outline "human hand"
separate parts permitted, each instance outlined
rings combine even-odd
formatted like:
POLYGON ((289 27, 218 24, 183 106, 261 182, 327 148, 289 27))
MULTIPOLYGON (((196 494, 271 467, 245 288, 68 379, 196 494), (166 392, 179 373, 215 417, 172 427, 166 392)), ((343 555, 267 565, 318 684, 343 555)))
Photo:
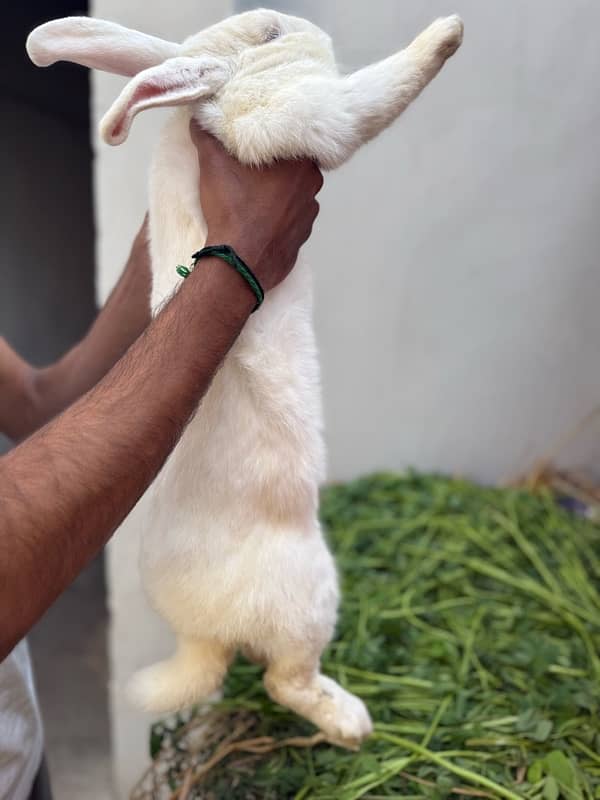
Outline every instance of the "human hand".
POLYGON ((319 207, 316 196, 323 184, 321 172, 313 162, 307 159, 279 162, 267 167, 254 168, 243 165, 227 153, 221 144, 192 120, 190 132, 198 153, 200 168, 200 199, 208 230, 207 244, 230 244, 254 272, 265 290, 272 288, 286 277, 296 262, 299 249, 309 238, 319 207))

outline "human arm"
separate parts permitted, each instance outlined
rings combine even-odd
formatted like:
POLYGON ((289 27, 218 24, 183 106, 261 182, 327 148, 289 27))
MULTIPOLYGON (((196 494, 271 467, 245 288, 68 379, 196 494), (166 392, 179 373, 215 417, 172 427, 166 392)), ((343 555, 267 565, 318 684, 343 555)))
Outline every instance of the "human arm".
MULTIPOLYGON (((0 661, 104 544, 143 493, 178 440, 216 371, 253 309, 255 297, 239 274, 217 259, 206 259, 121 359, 95 387, 55 419, 0 460, 0 661)), ((248 170, 230 159, 212 139, 195 131, 201 162, 201 197, 211 240, 231 244, 253 268, 266 291, 283 279, 294 264, 299 247, 308 238, 318 209, 314 196, 322 184, 315 166, 307 162, 281 163, 265 170, 248 170), (227 185, 237 195, 232 201, 227 185)))
POLYGON ((97 383, 116 362, 147 326, 150 320, 150 273, 147 220, 145 220, 134 240, 125 268, 118 282, 84 338, 54 364, 39 369, 24 361, 0 336, 0 431, 15 441, 21 440, 43 425, 97 383))

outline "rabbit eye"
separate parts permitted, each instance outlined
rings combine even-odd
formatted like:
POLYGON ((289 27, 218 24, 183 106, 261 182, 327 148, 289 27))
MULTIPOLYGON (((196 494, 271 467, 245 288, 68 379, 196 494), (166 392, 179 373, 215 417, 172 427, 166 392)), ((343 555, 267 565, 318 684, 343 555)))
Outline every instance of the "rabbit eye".
POLYGON ((272 41, 278 38, 282 34, 279 28, 275 26, 271 26, 264 34, 263 43, 267 43, 272 41))

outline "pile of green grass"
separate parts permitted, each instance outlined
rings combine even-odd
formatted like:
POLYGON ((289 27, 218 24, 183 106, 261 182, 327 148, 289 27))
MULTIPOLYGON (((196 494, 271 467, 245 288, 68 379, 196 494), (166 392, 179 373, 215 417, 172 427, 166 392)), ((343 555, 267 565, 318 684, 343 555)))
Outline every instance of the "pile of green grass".
POLYGON ((316 732, 309 724, 269 701, 256 668, 240 660, 227 679, 225 700, 210 713, 209 725, 200 713, 154 725, 150 739, 154 765, 133 796, 250 800, 254 798, 342 800, 463 796, 565 800, 600 798, 600 528, 590 520, 564 510, 549 493, 487 488, 438 476, 381 474, 323 490, 322 517, 342 575, 343 597, 337 636, 324 656, 323 670, 367 701, 376 731, 356 754, 325 744, 273 748, 269 738, 308 737, 316 732), (242 740, 253 740, 221 759, 199 780, 197 770, 217 753, 222 755, 242 740))

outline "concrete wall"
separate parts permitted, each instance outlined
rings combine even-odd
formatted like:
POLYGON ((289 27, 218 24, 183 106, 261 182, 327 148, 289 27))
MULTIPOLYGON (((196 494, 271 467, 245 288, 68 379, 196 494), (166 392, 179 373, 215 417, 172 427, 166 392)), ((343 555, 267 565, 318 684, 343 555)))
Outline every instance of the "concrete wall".
POLYGON ((0 121, 3 131, 3 146, 0 152, 0 172, 3 181, 2 210, 0 217, 0 263, 2 290, 0 294, 0 331, 23 356, 37 365, 45 365, 64 353, 86 330, 94 314, 93 279, 93 239, 87 132, 74 129, 63 120, 51 117, 18 99, 3 96, 0 111, 0 121), (38 136, 41 128, 44 133, 43 140, 38 136))
MULTIPOLYGON (((593 32, 600 23, 600 5, 580 0, 531 0, 527 3, 427 0, 418 2, 285 0, 285 9, 309 15, 333 34, 341 60, 349 70, 394 51, 435 16, 457 10, 466 24, 465 46, 400 122, 326 182, 318 227, 309 246, 317 277, 317 328, 321 348, 331 478, 342 478, 376 468, 412 465, 496 480, 522 471, 597 404, 600 396, 598 292, 600 169, 597 147, 600 52, 593 32)), ((115 151, 99 146, 96 165, 101 296, 115 279, 145 205, 145 172, 161 114, 148 112, 136 121, 128 146, 115 151)), ((132 668, 168 651, 168 635, 145 609, 134 564, 138 533, 133 514, 111 549, 113 675, 117 686, 132 668)), ((158 2, 95 0, 95 14, 176 37, 232 10, 230 2, 179 2, 176 7, 158 2)), ((144 757, 147 721, 122 709, 115 689, 114 728, 118 775, 123 790, 140 771, 144 757)), ((106 109, 121 81, 103 76, 95 78, 95 116, 106 109)), ((568 460, 593 464, 598 450, 590 436, 568 452, 568 460)))
MULTIPOLYGON (((141 589, 137 565, 140 533, 137 517, 144 498, 122 526, 108 549, 107 562, 108 601, 111 620, 109 643, 111 662, 110 694, 112 739, 116 791, 119 798, 127 798, 132 785, 142 774, 148 762, 148 733, 153 717, 131 710, 123 696, 124 683, 134 670, 170 653, 172 638, 165 624, 149 609, 141 589)), ((95 166, 98 279, 97 286, 100 303, 106 299, 125 262, 131 242, 147 208, 146 171, 158 129, 167 112, 157 111, 140 115, 133 127, 126 147, 110 148, 100 143, 94 126, 95 147, 97 152, 95 166)), ((130 0, 125 4, 116 0, 93 0, 91 14, 176 40, 182 40, 191 29, 200 29, 232 13, 228 0, 177 0, 176 7, 154 0, 130 0)), ((124 79, 110 75, 93 75, 92 110, 94 122, 98 122, 124 84, 124 79)))

